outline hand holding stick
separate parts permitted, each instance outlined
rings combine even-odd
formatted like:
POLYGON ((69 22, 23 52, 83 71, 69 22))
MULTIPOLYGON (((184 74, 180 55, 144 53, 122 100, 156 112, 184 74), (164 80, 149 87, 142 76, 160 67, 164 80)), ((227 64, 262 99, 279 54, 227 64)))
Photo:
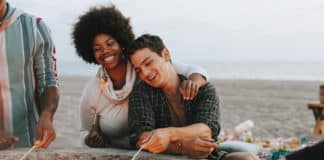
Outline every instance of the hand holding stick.
POLYGON ((23 160, 33 151, 38 147, 35 145, 26 152, 24 154, 19 160, 23 160))

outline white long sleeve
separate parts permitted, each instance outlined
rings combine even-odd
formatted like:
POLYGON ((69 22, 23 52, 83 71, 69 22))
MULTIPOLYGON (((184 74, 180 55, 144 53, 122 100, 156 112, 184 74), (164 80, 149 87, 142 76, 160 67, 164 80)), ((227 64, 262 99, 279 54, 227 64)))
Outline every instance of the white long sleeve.
POLYGON ((172 64, 175 70, 178 74, 181 74, 187 77, 188 77, 192 74, 194 73, 198 73, 202 75, 206 78, 206 81, 208 81, 208 74, 206 70, 199 66, 195 65, 186 64, 182 62, 174 60, 172 60, 172 64))

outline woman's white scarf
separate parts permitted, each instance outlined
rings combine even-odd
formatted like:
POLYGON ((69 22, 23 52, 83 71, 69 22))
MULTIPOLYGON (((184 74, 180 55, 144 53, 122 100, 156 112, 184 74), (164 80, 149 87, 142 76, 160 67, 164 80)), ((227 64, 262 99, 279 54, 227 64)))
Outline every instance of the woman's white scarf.
POLYGON ((120 103, 124 101, 124 100, 128 100, 128 96, 129 96, 132 90, 135 83, 136 78, 136 74, 135 71, 132 66, 129 62, 127 62, 126 75, 125 85, 119 90, 115 90, 113 86, 113 84, 106 70, 103 66, 101 67, 100 68, 97 75, 99 82, 100 83, 101 83, 105 82, 106 84, 103 89, 104 94, 111 100, 116 103, 120 103))

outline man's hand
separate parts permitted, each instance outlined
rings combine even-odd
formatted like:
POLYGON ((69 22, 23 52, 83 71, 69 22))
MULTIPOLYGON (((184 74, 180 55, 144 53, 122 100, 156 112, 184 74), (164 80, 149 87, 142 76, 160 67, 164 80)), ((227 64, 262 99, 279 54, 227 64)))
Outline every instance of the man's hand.
POLYGON ((36 134, 37 138, 35 144, 36 148, 47 148, 52 141, 56 138, 56 136, 52 123, 52 115, 51 113, 43 112, 37 124, 36 129, 36 134))
POLYGON ((159 153, 163 152, 167 149, 169 144, 171 140, 171 136, 167 128, 162 128, 154 130, 153 130, 151 134, 146 134, 146 138, 143 138, 139 140, 140 144, 140 146, 144 145, 144 147, 143 148, 153 153, 159 153))
POLYGON ((182 150, 183 154, 188 155, 191 157, 199 159, 207 158, 212 152, 213 151, 218 147, 217 143, 215 143, 213 139, 205 137, 200 137, 193 140, 191 140, 183 141, 183 146, 182 150))
POLYGON ((0 136, 0 150, 6 149, 8 148, 14 143, 18 142, 19 138, 18 140, 18 137, 12 136, 0 136))
POLYGON ((54 115, 56 111, 58 104, 59 97, 58 88, 54 87, 48 87, 41 96, 40 99, 40 106, 42 106, 38 108, 39 113, 41 113, 40 118, 37 124, 36 129, 36 140, 35 144, 36 148, 47 148, 50 143, 55 139, 56 135, 52 124, 54 115))
POLYGON ((90 130, 88 135, 85 139, 85 143, 90 147, 100 148, 104 147, 105 144, 103 139, 99 134, 99 133, 93 130, 90 130))

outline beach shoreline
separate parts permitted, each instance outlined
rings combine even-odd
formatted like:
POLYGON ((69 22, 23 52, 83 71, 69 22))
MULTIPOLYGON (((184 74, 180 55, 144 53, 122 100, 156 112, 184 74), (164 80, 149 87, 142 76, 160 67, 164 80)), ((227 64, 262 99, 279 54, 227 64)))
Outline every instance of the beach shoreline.
MULTIPOLYGON (((301 137, 311 137, 315 122, 312 111, 307 108, 307 103, 318 100, 319 81, 288 81, 266 80, 223 80, 210 79, 210 81, 215 87, 218 95, 220 99, 221 125, 224 130, 230 131, 238 124, 246 120, 252 120, 254 123, 254 127, 252 130, 254 137, 267 139, 270 138, 284 137, 285 138, 294 136, 301 137)), ((91 77, 87 76, 60 76, 60 98, 59 107, 54 118, 54 125, 57 135, 56 139, 50 146, 50 148, 61 148, 84 147, 79 136, 80 127, 79 104, 82 91, 85 86, 91 77)))

